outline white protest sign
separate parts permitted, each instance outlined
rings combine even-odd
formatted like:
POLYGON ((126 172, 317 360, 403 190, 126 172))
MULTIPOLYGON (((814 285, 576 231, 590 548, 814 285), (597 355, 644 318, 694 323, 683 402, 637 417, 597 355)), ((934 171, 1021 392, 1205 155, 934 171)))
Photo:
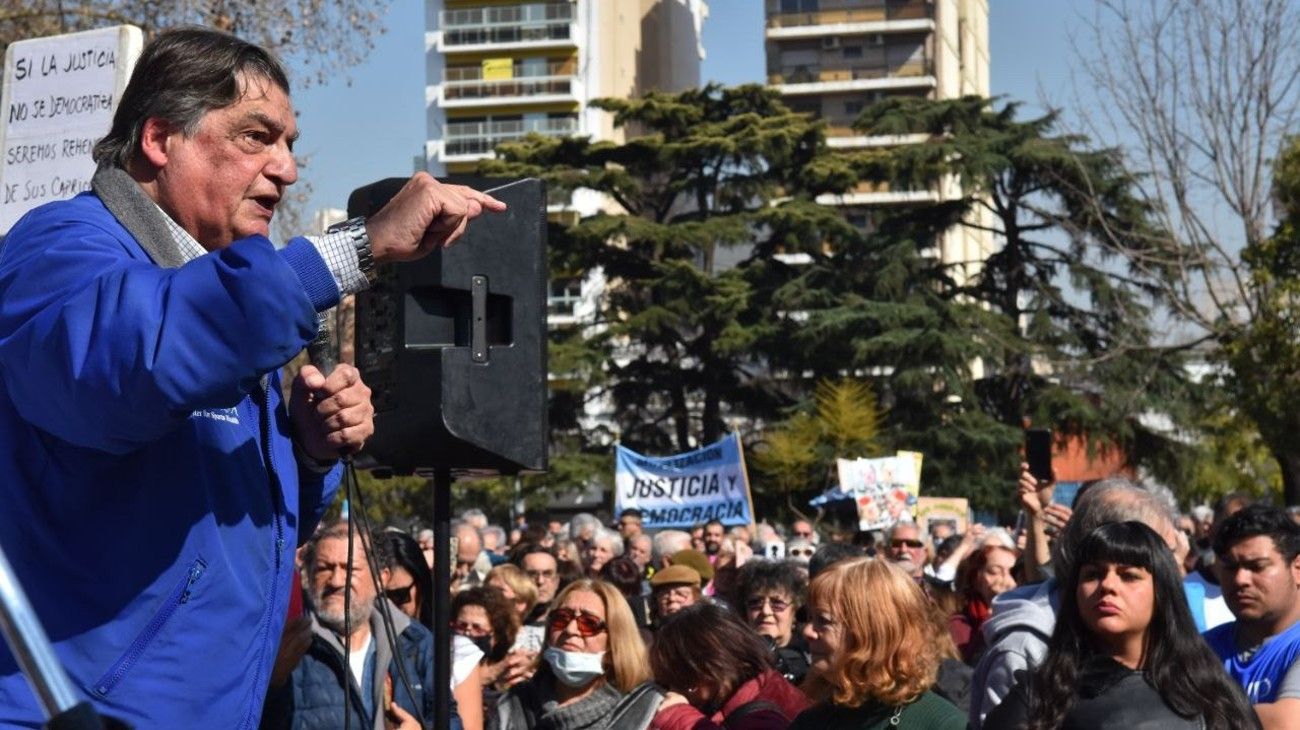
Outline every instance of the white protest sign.
POLYGON ((0 142, 0 234, 6 233, 24 213, 46 202, 65 199, 88 189, 95 168, 91 156, 94 144, 109 130, 113 113, 144 43, 140 28, 126 25, 10 43, 6 51, 0 98, 0 142))

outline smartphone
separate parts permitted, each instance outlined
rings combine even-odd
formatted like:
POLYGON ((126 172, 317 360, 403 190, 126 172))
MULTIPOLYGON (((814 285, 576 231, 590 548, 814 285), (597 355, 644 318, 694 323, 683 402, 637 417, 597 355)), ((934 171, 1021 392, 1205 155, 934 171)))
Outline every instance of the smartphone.
POLYGON ((1031 473, 1035 478, 1044 481, 1053 481, 1053 473, 1051 463, 1052 433, 1051 429, 1026 429, 1025 434, 1025 458, 1031 473))

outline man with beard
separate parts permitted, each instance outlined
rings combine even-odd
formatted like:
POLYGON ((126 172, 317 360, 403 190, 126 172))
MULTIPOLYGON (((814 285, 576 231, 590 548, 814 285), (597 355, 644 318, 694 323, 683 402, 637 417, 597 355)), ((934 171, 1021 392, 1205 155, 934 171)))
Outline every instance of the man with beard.
MULTIPOLYGON (((304 548, 302 562, 309 614, 289 622, 285 629, 264 708, 261 727, 300 730, 341 727, 339 716, 347 691, 351 725, 359 729, 386 727, 385 720, 396 726, 413 718, 425 726, 434 711, 432 634, 392 605, 388 605, 397 645, 390 646, 380 611, 374 581, 366 555, 373 543, 365 534, 353 532, 352 575, 350 585, 347 576, 349 525, 338 522, 319 531, 304 548), (350 589, 350 606, 344 600, 350 589)), ((378 565, 389 564, 384 555, 375 555, 378 565)), ((384 541, 375 541, 373 549, 384 550, 384 541)), ((454 708, 452 727, 460 727, 454 708)), ((387 579, 385 567, 379 576, 381 584, 387 579)))
POLYGON ((725 527, 721 521, 715 519, 709 521, 704 525, 703 536, 704 552, 708 557, 711 564, 716 562, 722 549, 725 538, 725 527))

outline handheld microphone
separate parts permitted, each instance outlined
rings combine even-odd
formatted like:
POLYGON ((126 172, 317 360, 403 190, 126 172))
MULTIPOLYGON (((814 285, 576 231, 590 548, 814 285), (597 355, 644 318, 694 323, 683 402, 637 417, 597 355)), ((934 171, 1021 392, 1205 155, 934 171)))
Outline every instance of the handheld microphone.
POLYGON ((329 377, 337 364, 337 354, 332 323, 334 319, 332 315, 335 310, 331 308, 318 314, 318 331, 316 337, 307 346, 308 357, 312 365, 318 368, 325 377, 329 377))

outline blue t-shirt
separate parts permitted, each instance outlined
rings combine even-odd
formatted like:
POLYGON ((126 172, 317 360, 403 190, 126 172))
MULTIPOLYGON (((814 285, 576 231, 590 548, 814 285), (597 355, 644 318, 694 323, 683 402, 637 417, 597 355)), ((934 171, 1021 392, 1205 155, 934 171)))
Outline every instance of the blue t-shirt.
POLYGON ((1213 628, 1204 634, 1205 639, 1212 649, 1223 661, 1227 673, 1243 687, 1252 705, 1276 702, 1281 684, 1287 673, 1300 658, 1300 620, 1279 634, 1269 638, 1258 649, 1242 651, 1238 648, 1235 637, 1236 621, 1213 628))

